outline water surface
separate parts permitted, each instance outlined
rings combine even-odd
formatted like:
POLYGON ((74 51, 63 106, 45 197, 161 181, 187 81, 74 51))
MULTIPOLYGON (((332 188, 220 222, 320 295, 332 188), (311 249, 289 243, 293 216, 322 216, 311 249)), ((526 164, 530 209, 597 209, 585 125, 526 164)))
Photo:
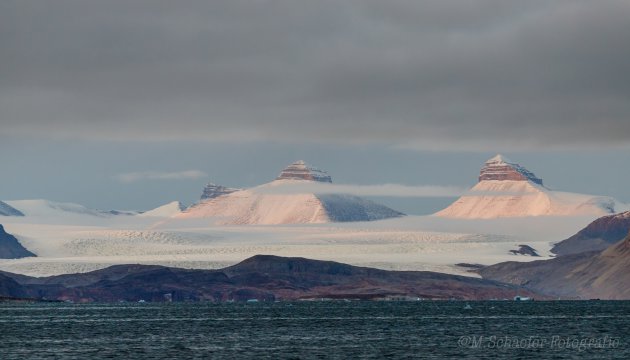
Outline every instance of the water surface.
POLYGON ((626 337, 630 332, 630 302, 585 301, 581 302, 518 302, 504 301, 477 302, 424 301, 412 302, 340 302, 317 302, 226 304, 191 303, 187 304, 16 304, 0 303, 0 353, 2 359, 140 359, 275 358, 396 358, 545 359, 613 358, 630 359, 630 351, 626 337))

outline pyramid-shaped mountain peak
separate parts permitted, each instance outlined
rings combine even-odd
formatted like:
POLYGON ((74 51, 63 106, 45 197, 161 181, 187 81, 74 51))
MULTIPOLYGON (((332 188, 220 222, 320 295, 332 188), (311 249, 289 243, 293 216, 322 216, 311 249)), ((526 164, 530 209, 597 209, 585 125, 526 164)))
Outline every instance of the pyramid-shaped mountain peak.
POLYGON ((299 160, 284 168, 275 180, 303 180, 323 182, 331 183, 332 181, 331 176, 324 171, 309 165, 303 160, 299 160))
POLYGON ((543 185, 543 180, 530 171, 518 164, 510 160, 501 154, 497 154, 497 155, 486 161, 480 172, 479 181, 493 180, 506 181, 529 181, 539 185, 543 185))

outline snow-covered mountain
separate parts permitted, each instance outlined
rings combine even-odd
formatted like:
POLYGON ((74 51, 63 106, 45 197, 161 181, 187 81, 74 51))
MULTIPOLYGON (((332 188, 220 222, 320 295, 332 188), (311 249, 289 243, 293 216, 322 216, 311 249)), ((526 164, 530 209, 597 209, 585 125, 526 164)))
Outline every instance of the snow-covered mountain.
POLYGON ((332 179, 327 173, 310 166, 302 161, 298 161, 285 168, 274 181, 252 188, 238 191, 205 200, 191 207, 176 217, 181 218, 217 218, 219 223, 226 224, 283 224, 318 223, 357 221, 369 221, 402 216, 403 214, 387 207, 353 195, 331 194, 319 190, 315 193, 302 190, 297 192, 295 185, 306 182, 331 183, 332 179))
POLYGON ((479 181, 471 190, 445 209, 438 212, 437 216, 457 218, 490 218, 536 216, 601 216, 627 210, 628 206, 610 197, 579 194, 554 191, 543 186, 543 181, 525 168, 498 154, 486 162, 480 172, 479 181))
POLYGON ((142 213, 137 216, 143 217, 171 217, 180 214, 185 207, 178 201, 174 201, 169 203, 153 209, 142 213))
POLYGON ((14 208, 8 204, 4 202, 0 201, 0 216, 24 216, 24 214, 18 210, 14 208))
POLYGON ((55 202, 42 199, 38 199, 34 200, 21 200, 7 201, 5 202, 26 216, 49 217, 53 217, 75 215, 84 215, 102 217, 120 215, 133 215, 137 214, 136 212, 126 211, 120 211, 114 210, 108 211, 91 209, 79 204, 55 202))

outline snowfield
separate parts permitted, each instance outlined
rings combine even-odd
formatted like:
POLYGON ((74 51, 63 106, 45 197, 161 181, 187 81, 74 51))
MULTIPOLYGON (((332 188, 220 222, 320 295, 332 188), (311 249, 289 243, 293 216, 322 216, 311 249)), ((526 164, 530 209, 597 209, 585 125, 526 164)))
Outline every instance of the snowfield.
POLYGON ((509 250, 517 249, 519 244, 527 244, 536 249, 544 258, 549 256, 551 244, 568 237, 593 220, 593 216, 569 217, 537 217, 479 220, 452 219, 433 216, 410 216, 377 221, 338 223, 278 225, 220 225, 206 218, 192 218, 147 216, 107 215, 97 211, 76 212, 74 207, 67 209, 52 208, 45 203, 40 203, 45 209, 30 209, 31 217, 24 207, 14 201, 11 205, 28 215, 23 217, 0 217, 6 231, 16 236, 26 248, 39 256, 34 258, 0 260, 0 270, 38 276, 89 271, 117 264, 140 263, 192 268, 212 269, 231 265, 256 254, 269 254, 338 261, 355 265, 400 270, 426 270, 457 274, 472 275, 457 263, 482 264, 487 265, 510 260, 529 261, 541 258, 509 254, 509 250))

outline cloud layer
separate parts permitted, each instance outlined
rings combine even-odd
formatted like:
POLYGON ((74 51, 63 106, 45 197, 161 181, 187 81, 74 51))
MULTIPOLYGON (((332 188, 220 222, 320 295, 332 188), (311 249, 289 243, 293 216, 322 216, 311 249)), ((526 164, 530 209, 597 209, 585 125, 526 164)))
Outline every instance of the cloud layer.
POLYGON ((45 2, 25 0, 11 0, 0 3, 0 135, 121 140, 164 140, 251 141, 382 144, 407 148, 464 150, 570 148, 630 145, 630 49, 627 39, 630 29, 630 2, 619 0, 516 1, 497 0, 451 1, 250 1, 96 1, 86 0, 45 2))
POLYGON ((188 171, 172 172, 134 172, 119 174, 113 177, 114 179, 120 182, 125 183, 130 183, 142 181, 155 180, 192 180, 197 179, 204 178, 208 176, 207 174, 201 171, 197 170, 186 170, 188 171))
POLYGON ((336 184, 313 182, 297 182, 293 183, 283 183, 277 186, 273 184, 260 186, 253 189, 256 193, 273 194, 300 194, 304 193, 327 194, 349 194, 359 196, 367 196, 400 197, 410 198, 417 197, 456 197, 461 195, 467 191, 464 188, 452 186, 426 185, 410 186, 406 185, 394 184, 363 185, 353 184, 336 184))

